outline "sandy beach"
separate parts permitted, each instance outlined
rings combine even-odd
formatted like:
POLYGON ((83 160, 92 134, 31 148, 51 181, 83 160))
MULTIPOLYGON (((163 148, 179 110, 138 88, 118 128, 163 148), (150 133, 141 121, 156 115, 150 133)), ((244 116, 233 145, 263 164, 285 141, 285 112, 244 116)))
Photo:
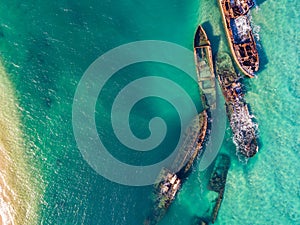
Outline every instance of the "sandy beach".
POLYGON ((35 198, 31 196, 31 192, 33 184, 26 168, 25 152, 24 143, 22 139, 22 134, 20 128, 20 118, 18 114, 17 107, 12 87, 8 79, 8 77, 2 65, 0 63, 0 103, 1 107, 0 114, 0 225, 31 224, 34 220, 37 203, 35 198))

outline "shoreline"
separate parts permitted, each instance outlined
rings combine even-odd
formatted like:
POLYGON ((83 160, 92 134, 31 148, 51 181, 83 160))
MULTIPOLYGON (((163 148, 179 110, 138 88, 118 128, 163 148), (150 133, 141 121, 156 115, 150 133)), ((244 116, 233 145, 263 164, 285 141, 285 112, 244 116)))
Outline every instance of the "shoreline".
MULTIPOLYGON (((0 215, 0 224, 15 224, 14 222, 13 207, 9 204, 10 200, 12 197, 10 191, 11 193, 11 190, 6 181, 3 175, 0 173, 0 215)), ((2 172, 2 167, 1 170, 2 172)))
POLYGON ((0 225, 29 224, 34 224, 37 219, 37 212, 38 202, 37 198, 39 194, 36 190, 37 188, 28 169, 28 160, 25 156, 26 149, 21 130, 20 116, 17 110, 17 105, 15 96, 13 92, 13 88, 9 80, 3 64, 0 59, 0 89, 2 90, 0 94, 0 103, 2 106, 0 112, 0 225))

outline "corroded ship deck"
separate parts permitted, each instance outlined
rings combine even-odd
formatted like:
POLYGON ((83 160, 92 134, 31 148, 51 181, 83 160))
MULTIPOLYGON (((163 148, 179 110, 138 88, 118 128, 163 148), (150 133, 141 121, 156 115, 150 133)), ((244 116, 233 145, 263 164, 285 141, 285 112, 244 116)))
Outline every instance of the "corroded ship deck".
POLYGON ((249 15, 249 11, 254 5, 254 0, 218 0, 223 22, 230 48, 236 63, 240 70, 246 75, 250 77, 254 77, 259 68, 259 58, 253 33, 250 22, 249 15))
POLYGON ((197 116, 191 123, 189 127, 187 128, 184 140, 182 146, 177 155, 173 164, 170 168, 163 168, 154 186, 153 199, 153 208, 150 216, 145 220, 144 225, 152 225, 156 224, 164 216, 175 197, 181 186, 182 180, 186 176, 190 169, 196 157, 203 153, 205 142, 208 132, 209 115, 205 109, 204 111, 197 116))
POLYGON ((194 40, 194 54, 196 67, 197 75, 199 86, 204 95, 206 99, 202 99, 212 110, 216 108, 216 98, 215 79, 212 54, 211 45, 204 30, 201 25, 199 25, 196 32, 194 40))
POLYGON ((216 63, 216 70, 218 79, 222 89, 223 94, 225 98, 227 112, 230 123, 231 128, 233 132, 233 140, 237 147, 239 153, 247 157, 252 157, 257 153, 258 149, 258 144, 256 138, 257 128, 257 124, 254 123, 252 119, 253 117, 249 112, 247 105, 243 97, 244 95, 242 89, 240 81, 239 83, 240 77, 236 73, 233 67, 232 62, 230 56, 226 53, 220 53, 217 58, 216 63))

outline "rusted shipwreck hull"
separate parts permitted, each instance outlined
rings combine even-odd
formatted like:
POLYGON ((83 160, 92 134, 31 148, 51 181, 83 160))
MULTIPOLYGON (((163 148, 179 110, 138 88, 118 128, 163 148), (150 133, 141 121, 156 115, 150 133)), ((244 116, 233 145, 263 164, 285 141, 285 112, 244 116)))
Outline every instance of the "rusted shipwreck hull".
POLYGON ((228 54, 223 52, 218 54, 216 61, 216 71, 219 82, 222 89, 223 94, 225 98, 227 113, 230 123, 231 128, 233 133, 233 140, 237 147, 238 153, 243 155, 247 157, 251 157, 255 155, 258 151, 258 145, 256 136, 257 134, 257 124, 253 122, 253 117, 250 113, 247 105, 243 97, 244 97, 240 81, 240 77, 236 73, 232 64, 231 58, 228 54))
POLYGON ((196 158, 202 154, 204 150, 205 144, 209 131, 209 113, 205 110, 197 116, 191 123, 189 127, 187 128, 184 140, 182 146, 177 155, 174 162, 170 168, 163 168, 157 179, 157 180, 154 186, 153 197, 153 205, 151 213, 148 217, 144 222, 145 225, 154 225, 158 223, 163 217, 166 213, 169 207, 175 198, 182 184, 183 179, 186 178, 187 175, 196 158))
POLYGON ((218 0, 224 26, 225 32, 227 37, 231 52, 236 63, 240 70, 247 76, 252 78, 259 69, 259 58, 258 54, 255 40, 253 34, 252 28, 250 22, 250 18, 249 11, 254 5, 254 0, 218 0))
POLYGON ((201 101, 205 102, 208 107, 213 110, 216 109, 216 95, 215 78, 212 53, 210 41, 209 41, 204 29, 201 25, 199 25, 196 32, 194 40, 194 55, 197 75, 198 83, 201 90, 205 99, 201 101))

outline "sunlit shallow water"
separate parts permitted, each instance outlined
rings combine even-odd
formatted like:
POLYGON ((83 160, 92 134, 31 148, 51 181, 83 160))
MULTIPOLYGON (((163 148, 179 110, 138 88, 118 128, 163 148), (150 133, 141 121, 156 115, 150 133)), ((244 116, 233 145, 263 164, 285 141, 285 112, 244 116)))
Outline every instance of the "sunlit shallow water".
POLYGON ((0 224, 20 224, 24 223, 29 224, 36 223, 38 210, 40 189, 34 187, 37 181, 33 174, 36 170, 35 168, 28 165, 30 159, 26 154, 26 148, 21 130, 20 115, 17 110, 18 104, 16 100, 13 87, 8 79, 8 77, 2 64, 0 64, 0 80, 1 95, 0 102, 1 106, 0 117, 0 154, 1 158, 0 169, 0 224))
MULTIPOLYGON (((72 101, 76 87, 84 71, 97 57, 116 46, 136 40, 156 39, 174 42, 192 50, 193 36, 198 23, 209 22, 204 25, 213 45, 213 51, 228 51, 217 3, 213 1, 159 2, 97 1, 74 3, 69 1, 35 2, 28 2, 11 1, 0 5, 0 45, 1 55, 6 71, 1 70, 1 127, 1 140, 9 140, 9 145, 1 144, 1 218, 7 220, 3 224, 33 224, 141 224, 148 213, 151 205, 150 199, 151 187, 129 187, 110 182, 93 171, 83 159, 77 147, 73 135, 71 120, 72 101)), ((221 151, 231 154, 232 163, 228 176, 224 200, 216 224, 297 224, 300 219, 299 154, 300 149, 299 122, 299 103, 300 91, 296 76, 299 72, 299 47, 297 43, 299 35, 299 3, 295 1, 283 1, 268 0, 261 3, 258 9, 252 10, 252 21, 260 29, 259 33, 262 59, 261 68, 257 79, 246 80, 247 93, 246 98, 259 124, 259 134, 261 145, 259 153, 245 165, 237 160, 230 131, 228 129, 221 151)), ((196 165, 191 175, 185 183, 176 200, 160 224, 190 224, 193 216, 204 216, 208 206, 205 174, 199 172, 196 165)), ((185 87, 189 84, 181 73, 170 68, 145 65, 135 67, 119 73, 127 78, 123 82, 144 74, 155 73, 171 77, 185 87)), ((99 114, 106 117, 105 99, 99 102, 99 114)), ((172 116, 173 112, 166 110, 165 106, 155 103, 158 111, 172 116)), ((197 87, 192 87, 189 93, 197 100, 197 87)), ((97 119, 98 126, 106 126, 107 121, 97 119)), ((107 96, 115 92, 107 88, 107 96)), ((108 138, 106 144, 115 145, 108 138)), ((139 117, 142 124, 148 123, 139 117)), ((136 130, 142 134, 145 130, 136 130)))

